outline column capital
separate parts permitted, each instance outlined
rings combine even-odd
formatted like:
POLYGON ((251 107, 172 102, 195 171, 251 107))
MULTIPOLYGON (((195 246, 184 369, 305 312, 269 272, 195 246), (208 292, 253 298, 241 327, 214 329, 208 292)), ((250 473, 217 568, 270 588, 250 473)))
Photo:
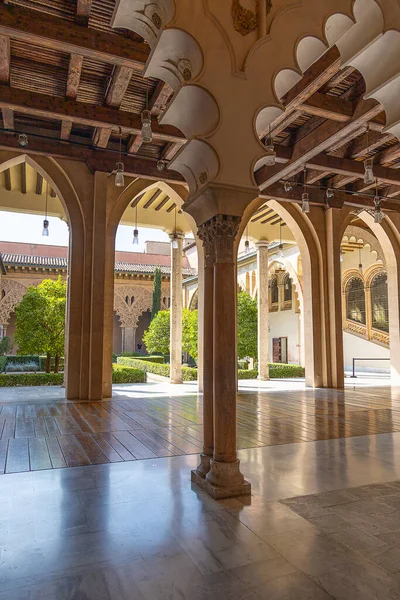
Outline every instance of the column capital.
POLYGON ((207 221, 200 226, 198 232, 199 237, 203 242, 206 252, 207 257, 207 250, 210 258, 213 248, 215 255, 215 262, 233 262, 234 258, 233 252, 234 248, 234 241, 237 234, 241 218, 237 216, 230 215, 218 214, 207 221))
POLYGON ((255 243, 255 247, 256 245, 257 249, 262 248, 269 249, 269 244, 271 243, 267 240, 260 240, 256 242, 255 243))
POLYGON ((186 235, 182 232, 178 232, 180 231, 172 233, 171 234, 170 232, 169 237, 172 242, 174 239, 183 240, 185 236, 186 235))

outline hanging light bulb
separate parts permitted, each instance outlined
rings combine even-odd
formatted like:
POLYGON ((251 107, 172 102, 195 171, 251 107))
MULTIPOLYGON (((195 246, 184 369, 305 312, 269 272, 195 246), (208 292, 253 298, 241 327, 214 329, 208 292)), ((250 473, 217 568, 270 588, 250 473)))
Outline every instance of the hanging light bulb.
POLYGON ((250 251, 249 244, 249 240, 245 240, 245 254, 248 255, 250 251))
POLYGON ((306 185, 307 175, 307 168, 305 164, 303 174, 303 183, 304 191, 302 195, 302 205, 301 209, 304 214, 306 214, 310 212, 310 208, 309 195, 307 191, 306 185))
POLYGON ((289 290, 289 285, 287 279, 285 285, 285 290, 289 290))
POLYGON ((333 198, 334 196, 334 190, 332 188, 328 188, 326 191, 326 198, 329 199, 333 198))
POLYGON ((359 248, 359 271, 362 276, 363 274, 363 268, 361 256, 361 245, 359 248))
POLYGON ((43 223, 42 236, 46 236, 47 238, 49 235, 49 221, 46 219, 44 219, 43 223))
POLYGON ((284 257, 282 239, 282 219, 280 219, 280 241, 279 245, 278 256, 279 258, 283 258, 284 257))
POLYGON ((143 143, 151 143, 153 138, 152 132, 151 121, 151 115, 150 111, 146 109, 142 111, 141 116, 142 125, 141 134, 142 139, 143 143))
POLYGON ((115 186, 120 187, 124 187, 124 165, 121 161, 116 163, 115 182, 115 186))
POLYGON ((269 130, 265 146, 266 150, 266 160, 265 165, 268 166, 274 166, 276 161, 276 151, 275 153, 274 148, 273 141, 271 135, 271 129, 269 125, 269 130))
POLYGON ((135 227, 133 233, 133 239, 132 243, 135 245, 137 245, 139 244, 139 240, 138 221, 138 216, 137 218, 138 212, 138 204, 137 202, 135 209, 136 212, 135 217, 135 227))
POLYGON ((301 208, 302 212, 306 214, 310 212, 310 209, 309 196, 308 192, 304 192, 302 195, 302 206, 301 208))
POLYGON ((122 161, 121 162, 122 148, 122 130, 120 127, 119 140, 119 160, 116 164, 115 173, 115 186, 120 187, 124 187, 124 165, 122 161))
MULTIPOLYGON (((373 158, 367 158, 364 162, 364 183, 367 185, 374 183, 373 162, 373 158)), ((366 132, 367 154, 369 150, 369 126, 367 126, 366 132)))
POLYGON ((47 214, 48 212, 48 182, 46 182, 46 186, 45 207, 45 217, 43 223, 42 236, 48 237, 49 235, 49 223, 47 214))
POLYGON ((342 263, 344 259, 343 254, 343 250, 344 249, 340 248, 340 262, 342 263))
POLYGON ((293 189, 291 183, 289 181, 285 181, 284 184, 284 190, 286 193, 290 193, 292 190, 293 189))
POLYGON ((374 222, 378 224, 382 222, 386 215, 382 212, 381 207, 382 200, 381 199, 378 194, 378 190, 377 181, 376 183, 376 190, 374 200, 374 222))
POLYGON ((178 249, 179 247, 177 234, 175 233, 174 232, 172 243, 172 248, 174 249, 178 249))

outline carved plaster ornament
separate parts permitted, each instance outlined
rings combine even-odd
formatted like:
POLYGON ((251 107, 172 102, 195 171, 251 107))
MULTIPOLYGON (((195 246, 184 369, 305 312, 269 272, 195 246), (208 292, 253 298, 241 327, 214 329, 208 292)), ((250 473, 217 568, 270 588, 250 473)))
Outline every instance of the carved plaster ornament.
POLYGON ((192 66, 190 60, 186 59, 180 59, 177 66, 179 71, 182 75, 184 81, 188 81, 191 79, 192 75, 192 66))
POLYGON ((162 28, 163 22, 162 16, 160 14, 158 6, 155 4, 151 4, 146 6, 144 11, 144 15, 151 20, 153 24, 158 30, 162 28))
MULTIPOLYGON (((243 7, 240 0, 232 0, 232 16, 235 30, 241 34, 246 35, 257 28, 259 24, 259 12, 260 0, 254 0, 255 6, 255 12, 243 7)), ((267 16, 272 8, 272 0, 266 0, 267 16)))
POLYGON ((12 313, 21 301, 23 297, 26 293, 28 288, 19 282, 12 279, 2 278, 1 285, 1 291, 6 293, 4 295, 0 300, 0 323, 6 326, 12 313))

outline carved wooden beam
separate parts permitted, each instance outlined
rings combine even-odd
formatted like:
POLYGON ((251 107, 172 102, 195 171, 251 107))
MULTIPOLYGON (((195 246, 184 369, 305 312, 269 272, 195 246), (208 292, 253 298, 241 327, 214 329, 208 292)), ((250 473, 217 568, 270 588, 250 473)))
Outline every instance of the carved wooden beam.
POLYGON ((162 111, 166 105, 170 97, 173 93, 172 88, 166 83, 162 81, 159 81, 149 101, 149 109, 153 115, 158 116, 162 111))
POLYGON ((6 107, 6 106, 2 106, 4 107, 1 107, 2 115, 3 125, 5 129, 14 129, 14 111, 11 109, 6 107))
POLYGON ((60 139, 63 140, 68 140, 70 136, 73 124, 71 120, 64 120, 61 122, 61 126, 60 139))
POLYGON ((77 97, 81 74, 82 70, 83 60, 83 56, 78 54, 71 54, 70 58, 66 89, 66 97, 71 99, 75 99, 77 97))
MULTIPOLYGON (((74 122, 95 127, 121 127, 123 131, 134 133, 140 133, 142 125, 140 115, 118 110, 114 108, 102 106, 96 106, 71 100, 4 86, 0 86, 0 108, 4 107, 28 114, 49 119, 70 120, 74 122)), ((186 138, 174 127, 168 125, 162 126, 154 119, 152 125, 154 138, 167 141, 179 142, 186 138)))
POLYGON ((76 22, 81 25, 87 26, 89 19, 92 6, 92 0, 77 0, 76 17, 76 22))
POLYGON ((7 191, 11 191, 12 188, 11 183, 11 172, 9 168, 8 168, 4 170, 5 180, 5 187, 7 191))
POLYGON ((120 35, 91 29, 48 15, 14 5, 7 5, 3 1, 0 5, 0 35, 9 36, 14 39, 72 54, 82 54, 93 59, 128 67, 142 71, 149 54, 149 48, 146 44, 133 41, 120 35))
POLYGON ((41 174, 37 172, 36 175, 36 188, 35 192, 37 195, 41 195, 43 190, 43 177, 41 174))
POLYGON ((20 166, 21 178, 21 190, 22 194, 26 194, 27 190, 26 171, 26 162, 22 162, 20 166))
POLYGON ((140 133, 139 134, 131 136, 128 145, 128 153, 136 155, 143 143, 142 137, 140 133))
POLYGON ((1 35, 0 38, 0 83, 8 84, 10 79, 10 38, 6 36, 1 35))
POLYGON ((354 111, 354 106, 351 101, 326 95, 316 92, 300 105, 299 109, 306 113, 325 118, 344 122, 349 121, 354 111))
POLYGON ((112 128, 96 128, 93 137, 92 141, 94 146, 97 146, 101 148, 106 148, 108 144, 112 132, 112 128))
POLYGON ((106 93, 105 102, 106 105, 114 107, 119 108, 129 84, 133 71, 131 68, 120 66, 115 66, 113 73, 112 78, 106 93))

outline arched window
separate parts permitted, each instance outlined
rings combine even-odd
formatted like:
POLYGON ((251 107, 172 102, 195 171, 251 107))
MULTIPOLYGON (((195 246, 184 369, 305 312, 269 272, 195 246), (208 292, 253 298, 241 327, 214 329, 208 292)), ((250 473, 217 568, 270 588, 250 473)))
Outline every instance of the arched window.
POLYGON ((279 298, 278 281, 276 276, 273 276, 270 281, 270 291, 271 305, 275 305, 277 306, 279 302, 279 298))
POLYGON ((292 282, 290 277, 288 273, 284 276, 283 284, 284 286, 284 303, 288 302, 288 303, 292 301, 292 282))
POLYGON ((373 279, 371 283, 371 296, 372 318, 372 327, 381 331, 388 332, 389 330, 388 297, 387 273, 378 273, 373 279))
POLYGON ((346 313, 347 319, 354 321, 358 323, 366 324, 366 314, 365 293, 363 280, 358 277, 354 277, 347 283, 346 294, 346 313))

